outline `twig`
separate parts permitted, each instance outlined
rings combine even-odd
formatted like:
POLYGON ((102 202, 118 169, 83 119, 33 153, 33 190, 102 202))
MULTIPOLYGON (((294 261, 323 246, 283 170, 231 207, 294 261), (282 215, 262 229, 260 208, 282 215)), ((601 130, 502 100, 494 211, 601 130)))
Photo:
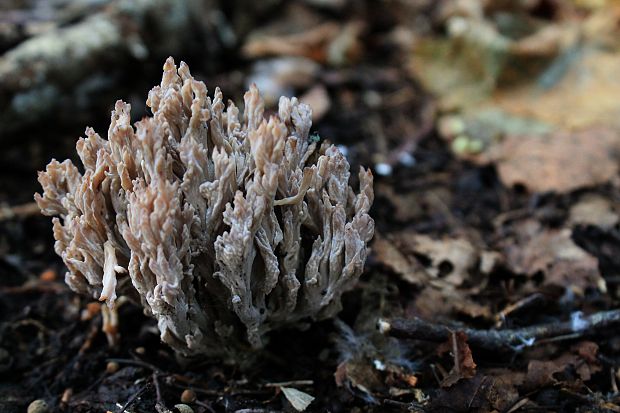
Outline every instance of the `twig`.
POLYGON ((509 305, 502 310, 496 317, 496 329, 502 326, 509 315, 517 311, 520 311, 530 306, 535 305, 539 303, 544 301, 544 295, 540 293, 535 293, 531 295, 521 299, 515 303, 509 305))
POLYGON ((153 372, 160 374, 163 374, 163 371, 151 364, 143 361, 141 360, 127 359, 117 358, 110 358, 106 360, 109 362, 115 362, 119 364, 124 364, 137 366, 149 369, 153 372))
POLYGON ((9 220, 15 218, 23 218, 31 216, 41 214, 40 209, 36 203, 33 202, 14 206, 4 206, 0 207, 0 221, 9 220))
POLYGON ((209 403, 202 402, 202 401, 197 400, 193 402, 195 403, 194 404, 201 406, 208 410, 208 411, 212 413, 216 413, 209 403))
POLYGON ((119 413, 124 413, 129 406, 145 391, 148 386, 148 384, 144 384, 138 391, 133 394, 132 395, 122 407, 119 413))
POLYGON ((401 411, 416 412, 426 412, 423 406, 418 403, 414 402, 407 403, 394 400, 390 399, 383 399, 383 405, 401 409, 401 411))
POLYGON ((613 331, 613 327, 620 325, 620 310, 612 310, 612 311, 598 312, 584 318, 580 312, 572 314, 570 321, 555 323, 544 324, 516 329, 496 330, 483 330, 443 325, 426 321, 416 317, 409 319, 397 319, 388 320, 380 319, 377 326, 381 332, 395 337, 439 342, 447 340, 453 331, 462 331, 467 335, 469 344, 474 347, 498 351, 518 351, 543 341, 562 338, 571 339, 599 333, 605 330, 613 331))
POLYGON ((158 380, 157 374, 154 370, 152 373, 152 380, 155 388, 156 394, 156 403, 162 405, 162 407, 166 408, 165 404, 164 404, 162 399, 161 392, 158 380))
POLYGON ((300 387, 309 386, 313 386, 314 384, 313 380, 292 380, 294 381, 277 382, 267 383, 262 387, 285 387, 296 386, 300 387))

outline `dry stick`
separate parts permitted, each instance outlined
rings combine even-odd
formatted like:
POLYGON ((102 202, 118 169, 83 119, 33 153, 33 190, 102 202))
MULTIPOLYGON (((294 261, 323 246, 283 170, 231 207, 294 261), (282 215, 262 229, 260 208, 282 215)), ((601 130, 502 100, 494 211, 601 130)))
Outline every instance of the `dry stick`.
POLYGON ((129 406, 145 391, 148 386, 148 384, 144 384, 138 391, 131 395, 131 396, 127 401, 122 407, 119 413, 124 413, 129 406))
POLYGON ((156 404, 161 406, 167 409, 167 408, 163 402, 159 385, 157 374, 154 370, 152 373, 152 380, 155 388, 156 394, 156 404))
POLYGON ((552 339, 573 338, 599 333, 606 329, 620 325, 620 309, 611 311, 599 312, 586 317, 582 316, 581 312, 573 313, 570 321, 537 325, 523 328, 500 330, 482 330, 437 324, 426 321, 416 317, 409 319, 394 318, 390 320, 380 319, 377 324, 380 331, 384 334, 396 337, 438 342, 446 341, 454 331, 462 331, 468 336, 468 342, 471 346, 489 350, 504 351, 519 351, 526 347, 532 346, 540 341, 552 339))
POLYGON ((0 221, 3 221, 15 218, 23 218, 35 215, 41 215, 40 209, 34 201, 30 203, 13 206, 0 206, 0 221))

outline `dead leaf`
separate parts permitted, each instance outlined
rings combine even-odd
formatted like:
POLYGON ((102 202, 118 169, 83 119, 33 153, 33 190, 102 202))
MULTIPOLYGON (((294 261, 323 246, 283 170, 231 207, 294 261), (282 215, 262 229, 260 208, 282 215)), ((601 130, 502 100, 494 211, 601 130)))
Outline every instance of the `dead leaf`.
POLYGON ((375 368, 369 360, 364 359, 360 361, 352 360, 345 361, 339 364, 334 375, 336 383, 339 387, 346 385, 358 390, 370 398, 374 398, 373 395, 379 393, 385 393, 386 390, 382 376, 375 368))
POLYGON ((523 386, 529 389, 537 389, 545 386, 557 384, 561 378, 558 374, 572 367, 582 381, 586 382, 590 380, 593 374, 601 371, 601 366, 596 357, 598 350, 598 344, 587 341, 583 341, 572 347, 570 352, 565 353, 555 359, 542 361, 538 360, 529 361, 527 375, 523 386))
POLYGON ((403 280, 413 285, 424 287, 416 297, 409 312, 425 318, 451 315, 454 311, 474 318, 492 319, 493 315, 491 310, 488 306, 480 304, 469 298, 469 295, 477 292, 483 283, 474 288, 459 290, 460 286, 471 277, 471 273, 489 274, 501 259, 500 253, 490 251, 480 251, 465 237, 434 239, 426 235, 402 232, 385 235, 376 234, 372 247, 375 257, 383 266, 399 276, 403 280))
POLYGON ((441 383, 441 387, 450 387, 460 380, 474 377, 476 373, 476 364, 473 359, 471 351, 467 343, 467 337, 465 333, 461 331, 454 332, 449 339, 438 347, 437 352, 440 355, 446 352, 451 352, 454 359, 454 365, 450 372, 444 377, 441 383))
POLYGON ((607 129, 598 128, 569 133, 563 132, 539 136, 507 136, 494 150, 490 158, 496 162, 501 181, 507 186, 522 185, 533 192, 555 191, 561 193, 608 182, 612 178, 618 174, 620 157, 620 133, 607 129))
POLYGON ((595 194, 587 194, 581 198, 576 204, 571 207, 569 215, 569 221, 571 225, 593 225, 605 230, 612 229, 619 221, 619 215, 614 211, 613 206, 609 199, 595 194))
POLYGON ((280 387, 283 393, 286 398, 296 410, 300 412, 305 411, 315 398, 312 396, 306 393, 291 387, 280 387))
POLYGON ((588 363, 598 363, 598 359, 597 356, 599 347, 596 343, 589 341, 582 341, 573 347, 573 351, 574 351, 588 363))
POLYGON ((310 106, 312 110, 312 121, 315 122, 319 121, 329 110, 331 106, 331 101, 326 87, 320 84, 313 87, 298 99, 302 102, 310 106))
POLYGON ((320 70, 320 66, 315 62, 309 59, 302 57, 279 57, 276 58, 260 60, 253 65, 251 74, 249 75, 248 82, 256 84, 265 100, 268 105, 277 105, 280 96, 287 96, 292 95, 294 88, 304 88, 313 83, 320 70))
POLYGON ((377 260, 391 271, 398 275, 405 281, 415 285, 422 285, 428 280, 428 276, 421 265, 415 259, 411 259, 406 256, 395 246, 393 242, 376 233, 372 246, 372 250, 377 260))
POLYGON ((568 229, 556 230, 543 229, 537 221, 529 220, 517 225, 517 238, 513 240, 507 240, 506 257, 508 267, 517 274, 526 274, 532 276, 541 272, 544 276, 544 284, 561 286, 566 288, 571 287, 581 293, 585 288, 590 287, 605 289, 605 282, 598 269, 598 259, 575 244, 571 237, 572 232, 568 229))
POLYGON ((527 374, 524 385, 529 389, 536 389, 550 385, 556 384, 558 382, 554 375, 565 370, 570 365, 575 365, 578 358, 573 355, 568 354, 556 359, 547 361, 533 360, 528 363, 527 374))
MULTIPOLYGON (((435 397, 431 398, 427 411, 436 412, 480 412, 489 413, 498 411, 493 407, 498 398, 498 390, 494 378, 479 374, 468 380, 463 380, 448 388, 440 388, 435 397)), ((510 398, 510 394, 500 394, 500 397, 510 398)))
POLYGON ((365 27, 364 23, 360 21, 353 21, 342 24, 333 21, 315 25, 306 25, 306 27, 287 27, 283 30, 277 28, 263 32, 258 31, 249 36, 248 40, 244 45, 241 52, 245 57, 254 59, 263 57, 284 56, 292 56, 305 57, 320 63, 327 63, 334 66, 341 66, 356 60, 361 55, 362 47, 360 37, 365 27))
POLYGON ((509 49, 510 41, 496 31, 493 25, 483 20, 465 18, 460 16, 453 16, 446 24, 453 37, 439 39, 431 38, 419 39, 415 44, 412 57, 409 62, 409 69, 427 90, 437 95, 440 101, 440 106, 446 109, 458 108, 484 101, 493 90, 497 79, 504 65, 509 49))
POLYGON ((428 236, 419 234, 408 237, 416 253, 426 256, 431 260, 431 265, 427 268, 427 272, 434 278, 444 278, 446 282, 455 285, 461 285, 468 277, 468 272, 476 266, 478 259, 478 252, 470 242, 463 238, 445 238, 440 240, 436 240, 428 236))
POLYGON ((600 363, 597 358, 598 352, 598 346, 596 343, 589 341, 582 341, 574 346, 571 350, 579 356, 584 361, 576 366, 577 373, 583 381, 589 381, 594 374, 602 370, 600 363))
POLYGON ((248 58, 257 58, 271 56, 295 56, 306 57, 319 62, 325 62, 327 59, 327 46, 337 35, 340 30, 339 24, 332 22, 327 22, 320 25, 310 28, 306 31, 288 34, 280 33, 270 34, 256 33, 250 36, 241 51, 244 56, 248 58))

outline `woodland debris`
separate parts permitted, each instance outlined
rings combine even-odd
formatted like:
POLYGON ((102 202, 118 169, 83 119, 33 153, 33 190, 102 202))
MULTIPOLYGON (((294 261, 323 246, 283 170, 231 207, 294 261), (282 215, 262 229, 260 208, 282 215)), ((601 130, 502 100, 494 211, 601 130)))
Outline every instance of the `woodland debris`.
POLYGON ((562 322, 537 325, 515 329, 495 330, 479 330, 470 328, 433 323, 416 317, 407 319, 395 318, 390 320, 380 319, 377 324, 378 329, 383 333, 394 337, 439 342, 447 340, 454 331, 462 331, 467 337, 468 343, 474 347, 495 351, 512 352, 533 346, 543 341, 563 339, 572 339, 600 334, 606 331, 611 331, 620 325, 620 310, 611 310, 584 316, 579 312, 573 313, 571 320, 562 322))

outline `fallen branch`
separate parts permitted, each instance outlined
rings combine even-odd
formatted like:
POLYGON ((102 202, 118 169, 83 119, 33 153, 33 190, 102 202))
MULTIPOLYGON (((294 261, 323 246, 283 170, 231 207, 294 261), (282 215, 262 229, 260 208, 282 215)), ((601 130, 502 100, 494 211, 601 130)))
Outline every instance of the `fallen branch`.
POLYGON ((454 331, 461 331, 465 333, 471 346, 496 351, 518 351, 542 342, 572 339, 599 333, 605 330, 611 330, 620 325, 620 310, 611 310, 613 311, 600 312, 584 317, 581 312, 572 313, 570 320, 565 322, 544 324, 515 329, 497 330, 481 330, 433 323, 416 317, 409 319, 402 319, 398 318, 389 320, 380 319, 377 324, 380 331, 384 334, 396 337, 437 342, 442 342, 448 339, 454 331))

